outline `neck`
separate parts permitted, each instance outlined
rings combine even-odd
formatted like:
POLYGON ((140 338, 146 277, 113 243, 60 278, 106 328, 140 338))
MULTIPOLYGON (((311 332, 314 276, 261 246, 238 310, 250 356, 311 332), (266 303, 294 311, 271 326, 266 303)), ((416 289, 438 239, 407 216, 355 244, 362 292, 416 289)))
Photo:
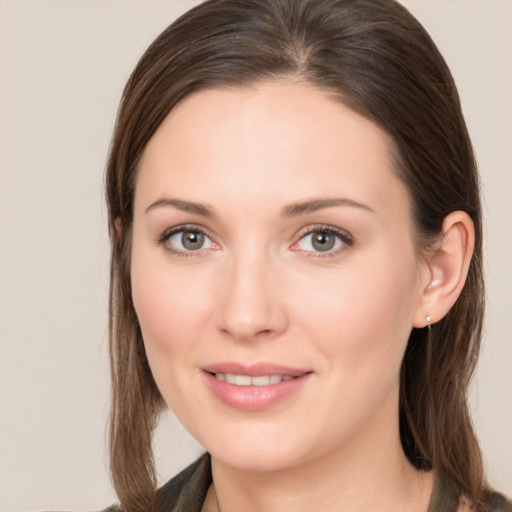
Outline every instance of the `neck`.
POLYGON ((242 510, 249 512, 303 512, 313 510, 355 512, 393 511, 422 512, 427 511, 433 486, 433 477, 431 473, 418 471, 408 462, 401 446, 397 419, 396 424, 383 429, 382 425, 357 432, 350 441, 317 457, 302 461, 291 467, 268 472, 241 470, 225 464, 212 456, 212 471, 214 483, 203 510, 230 512, 242 510))

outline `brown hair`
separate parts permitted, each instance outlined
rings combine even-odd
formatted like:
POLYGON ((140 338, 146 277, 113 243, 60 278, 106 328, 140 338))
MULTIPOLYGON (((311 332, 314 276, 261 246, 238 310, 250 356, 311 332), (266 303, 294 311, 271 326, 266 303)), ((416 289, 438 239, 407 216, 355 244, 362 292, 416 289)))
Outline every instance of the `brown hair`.
POLYGON ((477 510, 484 510, 485 485, 479 447, 473 431, 467 403, 467 389, 478 355, 484 309, 484 291, 482 273, 482 232, 479 182, 474 157, 454 82, 444 60, 422 25, 404 8, 392 0, 209 0, 187 12, 170 26, 152 43, 134 70, 124 90, 108 162, 106 181, 111 241, 110 346, 113 395, 110 430, 111 473, 122 507, 127 512, 153 509, 156 487, 151 438, 163 401, 151 375, 131 297, 130 260, 134 192, 137 164, 147 143, 174 105, 191 92, 212 87, 253 85, 264 81, 292 77, 314 85, 382 127, 395 143, 396 174, 404 181, 411 197, 418 247, 424 249, 440 234, 443 220, 451 211, 462 210, 470 215, 475 225, 476 245, 465 286, 453 309, 429 331, 425 329, 412 329, 401 370, 400 421, 402 443, 408 459, 419 469, 436 468, 452 488, 472 502, 477 510))

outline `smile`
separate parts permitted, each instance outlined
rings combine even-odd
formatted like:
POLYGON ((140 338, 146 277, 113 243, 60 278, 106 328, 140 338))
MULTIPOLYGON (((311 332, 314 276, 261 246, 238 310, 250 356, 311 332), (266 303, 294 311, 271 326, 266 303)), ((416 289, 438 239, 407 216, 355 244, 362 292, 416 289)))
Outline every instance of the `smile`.
POLYGON ((277 384, 283 381, 287 381, 297 378, 291 375, 266 375, 258 376, 240 375, 229 373, 219 373, 221 372, 213 374, 218 380, 239 386, 267 386, 277 384))
POLYGON ((314 373, 310 369, 296 368, 264 363, 260 363, 247 366, 236 363, 231 362, 209 365, 202 368, 206 386, 215 398, 230 408, 242 411, 262 411, 273 407, 280 403, 291 400, 300 393, 302 388, 310 381, 314 373))

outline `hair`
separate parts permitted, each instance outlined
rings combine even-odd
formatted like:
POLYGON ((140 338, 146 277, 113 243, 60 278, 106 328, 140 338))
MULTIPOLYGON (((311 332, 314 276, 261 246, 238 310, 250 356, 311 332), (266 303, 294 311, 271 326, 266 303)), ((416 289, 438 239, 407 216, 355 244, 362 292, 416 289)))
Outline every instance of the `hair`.
POLYGON ((148 141, 174 105, 192 92, 217 87, 256 86, 262 82, 293 79, 315 86, 376 124, 390 136, 397 175, 409 190, 417 247, 424 252, 441 235, 444 217, 457 209, 467 212, 475 225, 475 246, 465 286, 451 311, 430 329, 412 329, 401 368, 399 412, 402 446, 407 457, 417 469, 436 468, 451 488, 471 502, 476 510, 485 510, 486 487, 479 446, 473 430, 467 402, 468 386, 478 357, 484 310, 484 293, 482 263, 482 227, 479 182, 473 151, 463 116, 456 87, 446 63, 425 29, 404 7, 392 0, 208 0, 179 17, 152 43, 138 63, 124 89, 107 166, 106 191, 112 247, 109 320, 112 393, 110 428, 110 454, 112 479, 122 507, 127 512, 153 510, 157 489, 151 437, 164 403, 150 371, 131 294, 130 261, 134 194, 138 163, 148 141))

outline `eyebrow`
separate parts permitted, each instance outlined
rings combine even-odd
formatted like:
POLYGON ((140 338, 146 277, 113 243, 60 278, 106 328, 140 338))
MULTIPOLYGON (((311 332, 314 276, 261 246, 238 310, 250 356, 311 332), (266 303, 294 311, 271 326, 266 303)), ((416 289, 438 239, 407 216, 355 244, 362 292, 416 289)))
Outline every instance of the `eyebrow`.
POLYGON ((166 206, 170 206, 182 211, 189 213, 195 214, 206 217, 214 217, 214 210, 212 206, 206 204, 202 204, 188 201, 170 198, 163 198, 157 200, 147 207, 145 211, 146 213, 158 207, 166 206))
MULTIPOLYGON (((318 198, 286 205, 281 211, 281 216, 286 217, 293 217, 302 215, 322 209, 339 206, 346 206, 358 208, 371 212, 375 212, 371 207, 361 202, 346 198, 318 198)), ((215 217, 215 209, 211 205, 170 198, 162 198, 157 200, 147 207, 145 211, 146 213, 158 207, 172 207, 185 212, 195 214, 206 217, 215 217)))
POLYGON ((293 203, 286 206, 282 209, 281 213, 283 217, 293 217, 313 212, 321 209, 339 206, 346 206, 358 208, 374 213, 376 211, 364 203, 347 198, 319 198, 301 202, 293 203))

